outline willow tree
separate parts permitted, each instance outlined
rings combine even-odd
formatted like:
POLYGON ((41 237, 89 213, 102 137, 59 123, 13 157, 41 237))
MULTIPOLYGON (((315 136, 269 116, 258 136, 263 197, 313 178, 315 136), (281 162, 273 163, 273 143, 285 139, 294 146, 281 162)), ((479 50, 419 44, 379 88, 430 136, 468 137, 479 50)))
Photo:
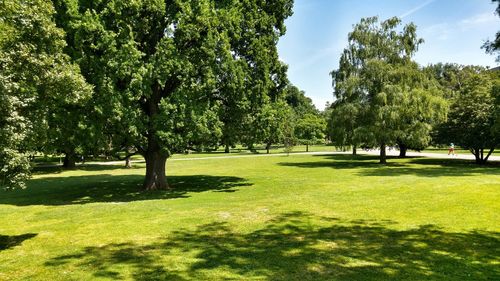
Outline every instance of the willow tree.
POLYGON ((54 0, 58 11, 57 22, 67 31, 69 47, 67 51, 80 66, 88 81, 96 87, 95 110, 100 115, 98 123, 115 136, 122 136, 146 159, 146 175, 143 187, 148 190, 168 188, 165 171, 166 159, 174 153, 183 151, 188 147, 221 137, 221 122, 219 115, 222 106, 236 107, 238 102, 226 102, 226 97, 241 91, 251 107, 258 107, 269 102, 280 80, 278 76, 282 68, 279 62, 276 46, 279 37, 285 33, 284 21, 292 12, 292 0, 267 1, 249 0, 237 0, 219 1, 211 0, 189 1, 157 0, 129 1, 94 1, 54 0))
MULTIPOLYGON (((380 148, 380 163, 386 163, 386 146, 399 142, 418 143, 424 144, 428 143, 431 126, 435 119, 444 118, 446 106, 437 86, 423 74, 421 68, 411 60, 423 40, 417 37, 416 26, 412 23, 401 27, 401 20, 397 18, 392 18, 379 23, 377 16, 362 19, 348 36, 349 41, 341 56, 338 70, 332 71, 334 93, 338 107, 357 109, 351 110, 353 122, 336 122, 341 126, 350 126, 343 131, 349 130, 351 136, 348 140, 360 140, 369 144, 377 144, 380 148)), ((345 116, 332 115, 332 117, 345 119, 345 116)))

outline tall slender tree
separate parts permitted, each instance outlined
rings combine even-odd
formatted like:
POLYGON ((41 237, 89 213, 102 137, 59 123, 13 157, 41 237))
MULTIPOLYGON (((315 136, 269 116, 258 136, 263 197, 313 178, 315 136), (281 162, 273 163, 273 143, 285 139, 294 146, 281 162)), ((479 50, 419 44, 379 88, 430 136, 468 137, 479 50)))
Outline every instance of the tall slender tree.
MULTIPOLYGON (((340 59, 338 70, 332 71, 334 90, 337 106, 344 108, 356 108, 352 110, 354 122, 335 122, 340 126, 346 126, 343 132, 350 131, 349 135, 358 137, 345 138, 351 142, 361 139, 366 143, 377 144, 380 148, 380 163, 386 163, 386 146, 400 142, 406 142, 419 140, 424 143, 428 142, 428 136, 430 132, 430 124, 436 118, 441 118, 446 108, 445 104, 437 87, 423 75, 420 75, 421 70, 417 64, 411 60, 423 40, 417 37, 415 24, 411 23, 401 28, 401 20, 397 18, 391 18, 380 23, 376 17, 362 19, 348 36, 349 42, 340 59)), ((333 114, 332 118, 346 118, 333 114)))

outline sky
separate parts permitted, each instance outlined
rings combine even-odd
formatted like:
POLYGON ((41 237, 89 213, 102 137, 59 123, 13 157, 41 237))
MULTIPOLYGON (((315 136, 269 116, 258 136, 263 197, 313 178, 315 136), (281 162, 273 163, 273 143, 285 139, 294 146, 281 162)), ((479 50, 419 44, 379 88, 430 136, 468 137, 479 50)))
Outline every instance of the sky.
POLYGON ((311 98, 318 109, 323 110, 325 103, 333 101, 332 81, 329 73, 337 68, 341 52, 347 45, 347 37, 353 26, 363 17, 378 16, 382 20, 395 16, 402 18, 404 24, 412 22, 417 25, 417 35, 425 40, 415 56, 415 60, 422 65, 441 62, 450 62, 468 65, 472 64, 493 67, 497 66, 494 56, 486 54, 481 47, 486 39, 493 39, 500 26, 500 18, 494 13, 496 6, 489 0, 295 0, 294 14, 286 20, 287 32, 280 40, 278 46, 280 59, 289 66, 288 73, 290 81, 300 89, 305 91, 307 96, 311 98))

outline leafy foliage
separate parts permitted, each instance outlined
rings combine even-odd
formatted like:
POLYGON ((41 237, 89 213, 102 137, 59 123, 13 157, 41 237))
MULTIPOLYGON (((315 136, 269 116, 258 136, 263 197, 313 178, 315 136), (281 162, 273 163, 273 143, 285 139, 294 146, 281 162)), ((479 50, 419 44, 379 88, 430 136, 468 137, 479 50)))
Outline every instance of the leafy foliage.
POLYGON ((436 139, 441 143, 455 143, 469 150, 475 155, 477 163, 482 164, 486 162, 496 146, 500 144, 500 137, 498 113, 500 108, 498 98, 498 88, 500 84, 500 80, 497 72, 489 72, 480 67, 467 66, 461 68, 455 84, 456 91, 451 101, 449 119, 437 128, 436 139))
POLYGON ((295 127, 295 135, 299 142, 307 145, 307 152, 309 145, 316 144, 322 142, 325 138, 325 134, 324 134, 326 126, 326 121, 319 115, 312 114, 308 113, 310 114, 306 114, 296 122, 295 127))
POLYGON ((97 138, 121 147, 132 146, 145 157, 148 166, 144 188, 149 189, 166 188, 164 169, 166 159, 173 153, 184 152, 187 148, 213 146, 223 137, 228 144, 233 143, 243 125, 253 124, 262 106, 278 101, 286 84, 285 66, 279 63, 276 45, 278 38, 285 33, 284 20, 291 15, 292 0, 268 1, 247 0, 213 1, 142 1, 124 2, 57 0, 57 21, 67 32, 69 45, 68 52, 74 61, 79 63, 85 76, 96 87, 93 110, 97 113, 94 132, 102 135, 97 138))
MULTIPOLYGON (((24 187, 24 182, 29 176, 29 164, 25 154, 43 149, 47 142, 52 136, 48 134, 49 120, 55 109, 76 105, 87 99, 91 91, 91 87, 86 84, 77 66, 70 63, 68 57, 62 53, 65 46, 64 32, 56 26, 52 19, 54 10, 50 2, 38 0, 21 1, 8 0, 0 2, 0 24, 1 28, 0 57, 0 185, 5 188, 24 187)), ((63 128, 68 128, 65 120, 59 120, 56 127, 63 128)))
POLYGON ((400 28, 401 20, 397 18, 392 18, 379 23, 377 17, 363 18, 349 35, 349 42, 340 59, 339 68, 331 73, 333 79, 334 93, 337 100, 334 104, 331 123, 340 128, 333 130, 338 143, 356 145, 360 142, 370 146, 377 145, 381 147, 380 163, 385 163, 385 146, 390 144, 403 143, 407 146, 425 146, 429 141, 429 134, 432 123, 444 118, 446 107, 438 88, 433 81, 423 74, 418 65, 410 59, 423 41, 416 36, 416 26, 412 23, 400 28), (350 118, 344 114, 352 114, 350 118))
MULTIPOLYGON (((486 52, 490 54, 494 54, 500 52, 500 31, 498 31, 495 36, 495 40, 493 41, 488 40, 484 43, 482 47, 486 52)), ((492 0, 492 3, 497 3, 496 13, 499 17, 500 15, 500 0, 492 0)), ((497 62, 500 62, 500 55, 498 55, 496 59, 497 62)))

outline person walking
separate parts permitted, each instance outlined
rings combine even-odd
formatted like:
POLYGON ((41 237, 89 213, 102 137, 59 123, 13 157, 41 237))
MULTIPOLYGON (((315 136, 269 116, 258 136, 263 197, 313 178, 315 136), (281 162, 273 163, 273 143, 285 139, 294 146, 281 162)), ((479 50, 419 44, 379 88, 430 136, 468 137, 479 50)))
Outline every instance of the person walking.
POLYGON ((455 151, 455 147, 453 143, 451 143, 449 148, 448 155, 450 155, 450 152, 452 156, 456 156, 455 151))

